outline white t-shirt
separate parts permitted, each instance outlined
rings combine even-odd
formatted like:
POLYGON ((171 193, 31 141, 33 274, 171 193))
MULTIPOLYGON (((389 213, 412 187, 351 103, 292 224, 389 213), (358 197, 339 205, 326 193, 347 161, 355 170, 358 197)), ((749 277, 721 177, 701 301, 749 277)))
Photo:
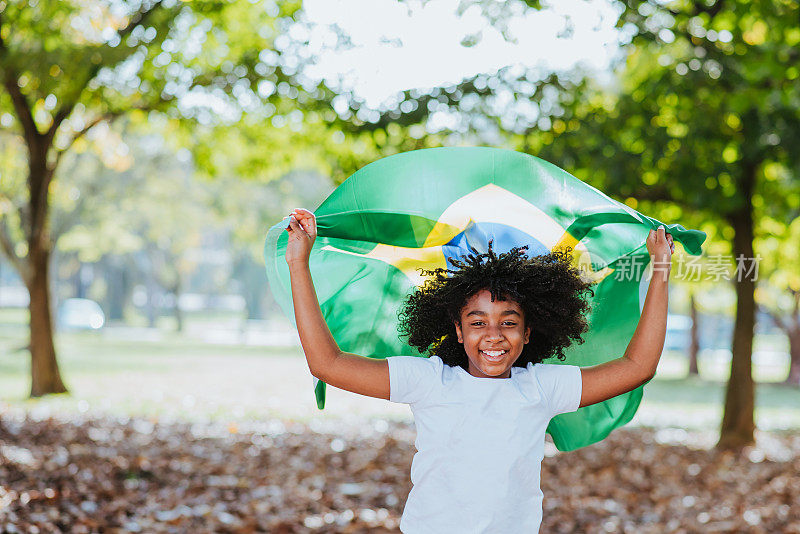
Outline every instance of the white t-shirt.
POLYGON ((439 357, 396 356, 387 358, 390 375, 390 401, 410 404, 417 429, 416 450, 411 469, 412 488, 405 505, 400 527, 405 534, 494 533, 538 533, 542 517, 542 493, 540 487, 540 468, 544 453, 544 436, 549 420, 557 414, 574 411, 579 407, 582 386, 580 367, 566 365, 528 364, 527 368, 512 367, 510 379, 476 378, 462 368, 445 365, 439 357))

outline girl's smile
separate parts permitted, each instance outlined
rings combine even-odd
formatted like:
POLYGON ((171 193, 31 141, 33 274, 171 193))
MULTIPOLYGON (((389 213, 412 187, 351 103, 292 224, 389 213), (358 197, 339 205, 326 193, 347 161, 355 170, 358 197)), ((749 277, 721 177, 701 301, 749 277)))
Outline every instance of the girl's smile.
POLYGON ((481 352, 485 357, 491 361, 501 361, 504 354, 507 354, 508 351, 505 350, 493 351, 482 350, 481 352))
POLYGON ((461 311, 460 322, 454 323, 458 340, 463 345, 469 361, 468 371, 471 375, 482 378, 509 378, 510 369, 521 353, 530 336, 530 328, 525 326, 524 312, 519 304, 512 300, 492 300, 490 290, 481 290, 471 297, 461 311))

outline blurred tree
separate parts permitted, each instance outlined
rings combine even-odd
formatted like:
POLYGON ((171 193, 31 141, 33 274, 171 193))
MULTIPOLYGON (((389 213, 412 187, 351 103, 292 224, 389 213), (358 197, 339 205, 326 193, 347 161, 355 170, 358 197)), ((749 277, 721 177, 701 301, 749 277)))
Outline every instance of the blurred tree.
MULTIPOLYGON (((135 272, 132 254, 142 249, 144 242, 120 211, 122 200, 127 196, 136 196, 137 192, 131 185, 131 171, 136 152, 117 131, 104 124, 99 124, 83 138, 77 141, 59 164, 60 179, 52 183, 50 194, 50 235, 53 257, 58 259, 59 271, 54 272, 53 277, 63 277, 71 271, 76 281, 76 291, 67 296, 79 296, 77 289, 93 293, 88 297, 99 300, 109 322, 122 320, 125 306, 132 292, 135 272), (83 273, 92 275, 84 278, 83 273)), ((16 198, 21 198, 25 192, 16 190, 16 198)), ((53 309, 59 295, 53 294, 53 309)))
MULTIPOLYGON (((702 212, 684 209, 674 202, 661 200, 655 201, 624 196, 621 201, 635 209, 664 221, 679 221, 687 227, 701 229, 707 236, 703 246, 704 257, 690 256, 678 248, 673 256, 673 272, 671 276, 671 288, 670 313, 676 313, 676 307, 691 318, 691 323, 686 344, 687 373, 690 377, 699 375, 698 359, 703 328, 700 315, 722 311, 702 305, 702 301, 706 301, 719 293, 721 284, 727 284, 727 279, 708 276, 709 268, 709 258, 730 255, 730 244, 715 221, 702 212)), ((588 177, 589 182, 594 178, 588 177)))
MULTIPOLYGON (((709 311, 700 304, 701 299, 719 291, 721 281, 702 274, 709 266, 702 263, 708 257, 692 257, 679 250, 673 256, 674 271, 671 278, 672 288, 671 295, 677 293, 685 304, 685 309, 691 320, 686 346, 687 368, 687 376, 699 376, 698 360, 701 344, 701 315, 709 311)), ((673 202, 640 200, 630 197, 622 200, 627 204, 660 220, 669 221, 680 220, 686 227, 702 229, 707 235, 703 251, 710 256, 730 254, 730 245, 714 222, 710 222, 705 214, 686 210, 673 202)), ((670 311, 675 305, 671 299, 670 311)))
POLYGON ((788 295, 793 303, 792 307, 788 313, 782 314, 778 312, 770 311, 770 314, 775 324, 785 333, 789 340, 789 345, 790 365, 785 383, 800 387, 800 290, 788 288, 788 295))
POLYGON ((130 254, 106 254, 98 261, 97 270, 100 274, 104 282, 104 290, 102 298, 102 307, 106 315, 107 324, 125 321, 126 308, 133 294, 136 271, 133 266, 133 260, 130 254))
POLYGON ((624 198, 667 201, 717 222, 724 236, 732 243, 728 266, 738 268, 732 275, 737 297, 731 369, 719 442, 720 448, 737 448, 754 441, 754 385, 752 377, 752 348, 755 318, 754 235, 756 221, 765 216, 787 221, 800 207, 800 86, 797 79, 800 74, 800 7, 795 1, 779 0, 754 2, 713 0, 706 2, 627 1, 618 25, 633 37, 617 89, 603 92, 584 92, 570 117, 554 124, 550 134, 534 138, 534 143, 558 154, 553 160, 576 170, 576 174, 624 198))
MULTIPOLYGON (((242 151, 240 162, 262 162, 246 167, 250 175, 262 167, 274 172, 287 157, 258 147, 268 119, 275 128, 306 123, 313 127, 302 134, 304 142, 333 125, 352 124, 353 136, 360 137, 359 126, 380 123, 366 108, 349 121, 351 111, 359 110, 359 102, 345 101, 346 110, 340 118, 330 107, 336 93, 305 75, 302 65, 312 60, 301 39, 294 43, 288 31, 297 21, 301 1, 272 1, 232 2, 224 0, 135 0, 131 2, 100 2, 7 0, 0 3, 0 78, 4 92, 0 94, 0 126, 19 136, 25 171, 5 180, 19 184, 24 195, 6 194, 0 218, 0 247, 21 276, 30 294, 31 396, 66 391, 57 366, 52 334, 48 264, 53 245, 49 218, 52 188, 62 156, 93 129, 125 115, 142 122, 152 119, 151 112, 163 112, 180 121, 222 132, 231 132, 212 128, 215 123, 240 127, 239 139, 250 137, 257 143, 226 146, 224 153, 242 151), (251 149, 263 156, 252 158, 251 149)), ((467 93, 442 89, 420 97, 384 114, 391 118, 409 117, 403 124, 421 124, 436 107, 451 106, 467 93)), ((503 23, 492 2, 464 0, 464 4, 478 4, 488 21, 503 23)), ((216 156, 198 150, 198 164, 213 172, 221 138, 213 137, 216 156)), ((368 135, 382 145, 386 135, 377 133, 378 125, 368 135)), ((526 0, 520 6, 538 8, 538 1, 526 0)), ((487 90, 474 85, 470 88, 478 95, 487 90)), ((306 153, 295 149, 295 157, 306 153)))
MULTIPOLYGON (((145 128, 125 128, 123 137, 112 131, 106 132, 104 139, 114 138, 114 148, 87 145, 92 151, 78 152, 82 147, 66 158, 64 170, 69 174, 57 183, 52 194, 52 239, 59 251, 77 253, 81 263, 101 262, 115 272, 141 275, 148 290, 148 299, 145 307, 150 325, 155 326, 162 292, 169 295, 178 330, 182 330, 183 320, 178 303, 187 274, 196 266, 186 252, 200 245, 202 233, 209 228, 207 213, 211 203, 209 190, 196 182, 189 152, 178 149, 166 141, 175 127, 168 122, 154 120, 145 128), (123 153, 125 157, 110 168, 102 156, 106 151, 123 153), (133 273, 121 268, 118 258, 128 256, 135 268, 133 273)), ((105 289, 106 296, 113 296, 114 318, 121 319, 125 295, 115 295, 118 290, 109 283, 105 289)))
POLYGON ((757 248, 763 256, 759 275, 762 280, 756 293, 756 301, 768 313, 775 325, 785 333, 789 342, 790 367, 785 383, 800 386, 800 215, 788 224, 770 217, 764 217, 760 222, 760 235, 757 241, 757 248))
POLYGON ((296 105, 319 106, 330 101, 331 93, 297 72, 297 66, 284 64, 274 44, 299 8, 300 2, 235 2, 200 0, 189 3, 167 0, 116 3, 94 2, 28 2, 12 0, 0 3, 0 78, 4 91, 0 96, 0 125, 18 135, 24 148, 15 157, 25 159, 24 174, 4 173, 4 208, 0 220, 0 245, 24 281, 30 294, 31 396, 66 391, 58 370, 52 336, 48 263, 53 244, 49 218, 52 188, 58 165, 70 148, 97 126, 129 114, 144 122, 147 112, 173 110, 174 117, 208 123, 213 117, 208 108, 218 106, 234 117, 253 106, 290 99, 296 105), (6 184, 23 185, 24 196, 5 193, 6 184), (262 92, 260 87, 278 87, 278 92, 262 92), (239 107, 226 107, 232 96, 239 107), (204 106, 179 105, 194 100, 204 106))
POLYGON ((690 335, 690 343, 688 349, 688 356, 689 360, 688 371, 689 376, 699 376, 698 355, 700 346, 699 337, 699 316, 694 291, 690 295, 690 316, 692 323, 690 335))
POLYGON ((232 278, 246 305, 246 319, 263 319, 265 299, 270 295, 264 270, 263 242, 267 229, 278 221, 294 207, 301 206, 313 209, 334 189, 330 179, 316 171, 299 168, 267 183, 238 179, 236 172, 225 172, 207 186, 210 192, 210 212, 215 214, 219 225, 225 229, 230 239, 229 249, 233 257, 232 278))

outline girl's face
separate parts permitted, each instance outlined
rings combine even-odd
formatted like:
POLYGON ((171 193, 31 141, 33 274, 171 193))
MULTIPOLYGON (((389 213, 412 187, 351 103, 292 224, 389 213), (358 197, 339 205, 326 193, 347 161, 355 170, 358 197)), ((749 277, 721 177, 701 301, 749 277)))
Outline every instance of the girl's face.
POLYGON ((509 378, 511 367, 521 354, 525 344, 529 341, 531 329, 525 327, 524 311, 515 300, 492 300, 490 290, 481 290, 471 297, 461 311, 460 323, 454 323, 458 340, 463 345, 469 361, 468 371, 471 375, 482 378, 509 378))

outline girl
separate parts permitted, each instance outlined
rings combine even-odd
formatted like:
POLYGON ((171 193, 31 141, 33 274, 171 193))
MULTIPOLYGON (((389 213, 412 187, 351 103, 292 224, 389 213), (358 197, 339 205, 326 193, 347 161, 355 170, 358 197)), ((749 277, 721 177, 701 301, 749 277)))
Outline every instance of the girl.
POLYGON ((552 417, 620 395, 648 382, 654 375, 665 340, 672 238, 663 227, 649 233, 646 244, 655 267, 639 322, 625 353, 617 359, 591 368, 540 363, 553 355, 563 360, 563 351, 574 341, 583 342, 581 335, 587 328, 585 295, 593 290, 571 264, 569 252, 562 250, 528 259, 520 248, 505 254, 474 254, 453 262, 454 269, 432 271, 430 280, 407 300, 401 316, 401 333, 408 336, 409 344, 432 355, 428 358, 397 356, 380 360, 341 352, 322 317, 307 263, 317 231, 313 213, 297 208, 289 216, 286 260, 289 266, 296 323, 311 374, 336 388, 411 405, 417 431, 416 452, 411 469, 412 488, 399 527, 404 534, 489 532, 496 533, 538 532, 542 513, 542 495, 539 482, 545 430, 552 417))

